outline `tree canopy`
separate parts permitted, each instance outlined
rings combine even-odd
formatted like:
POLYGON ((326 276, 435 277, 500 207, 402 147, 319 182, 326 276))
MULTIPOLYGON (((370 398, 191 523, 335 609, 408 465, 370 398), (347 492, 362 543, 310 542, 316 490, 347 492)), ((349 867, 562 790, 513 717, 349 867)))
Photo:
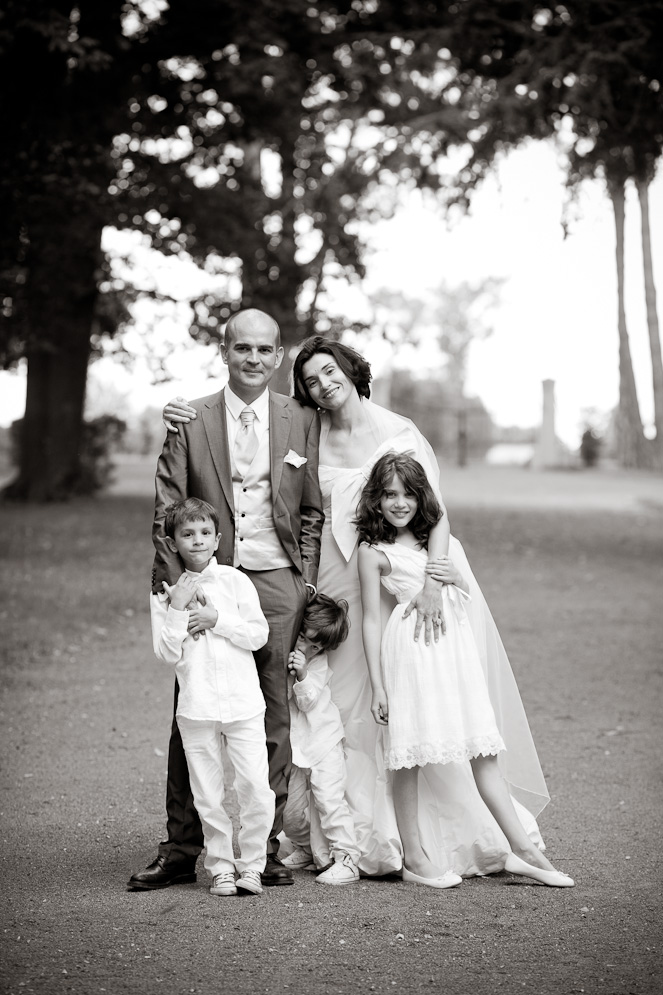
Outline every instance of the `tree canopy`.
POLYGON ((211 272, 239 274, 223 298, 205 293, 194 302, 193 335, 204 341, 218 336, 221 322, 238 306, 260 306, 278 318, 287 344, 330 325, 317 304, 327 274, 363 275, 359 221, 388 213, 400 183, 435 188, 443 201, 465 203, 500 151, 529 136, 544 137, 571 125, 573 162, 579 164, 588 141, 613 153, 603 124, 609 115, 587 109, 636 102, 643 112, 623 119, 640 170, 651 169, 661 147, 647 137, 656 108, 654 39, 660 36, 661 3, 587 0, 547 6, 518 0, 474 0, 445 4, 390 0, 257 0, 248 7, 242 0, 83 0, 74 6, 59 0, 8 0, 0 16, 3 91, 19 95, 0 106, 5 162, 0 191, 1 365, 28 360, 28 389, 20 474, 10 491, 17 498, 54 499, 76 491, 79 486, 81 427, 87 368, 91 354, 127 320, 131 302, 140 292, 111 272, 101 250, 101 234, 107 226, 141 231, 161 253, 188 256, 211 272), (455 177, 444 174, 442 162, 450 148, 464 148, 468 161, 455 177))
MULTIPOLYGON (((0 121, 6 140, 7 167, 0 184, 0 204, 6 224, 0 245, 3 313, 0 357, 5 366, 28 357, 28 389, 21 474, 11 491, 17 497, 53 498, 75 491, 86 369, 100 334, 111 335, 126 316, 127 288, 110 279, 100 249, 101 233, 107 225, 144 231, 161 252, 183 254, 212 267, 231 257, 241 265, 241 299, 218 301, 206 296, 195 303, 194 336, 216 335, 220 321, 241 305, 258 304, 280 320, 286 343, 304 335, 316 315, 315 298, 325 266, 362 274, 360 250, 354 219, 377 208, 362 197, 397 148, 402 171, 431 154, 414 144, 405 122, 440 102, 416 68, 436 53, 420 27, 427 5, 411 5, 420 20, 414 37, 398 4, 357 2, 315 5, 297 0, 253 3, 249 19, 244 3, 195 0, 130 4, 109 0, 71 4, 14 0, 5 8, 0 26, 5 91, 19 83, 20 100, 3 102, 0 121), (380 126, 381 142, 370 129, 357 141, 358 122, 373 123, 380 126)), ((459 114, 449 105, 450 132, 459 114)))
POLYGON ((467 135, 472 148, 466 166, 442 194, 447 201, 468 204, 471 193, 492 168, 497 156, 527 139, 555 135, 566 153, 568 190, 574 193, 585 178, 603 178, 615 212, 618 303, 617 314, 620 385, 616 424, 620 463, 629 466, 663 465, 663 365, 652 270, 647 191, 663 149, 663 113, 660 42, 663 32, 663 4, 658 0, 635 0, 627 5, 615 0, 574 0, 562 4, 490 3, 485 0, 468 0, 459 6, 454 31, 464 31, 462 43, 452 44, 459 80, 465 88, 478 84, 482 95, 477 127, 467 135), (629 179, 636 183, 642 208, 644 272, 657 437, 651 446, 645 438, 639 410, 624 305, 624 186, 629 179))

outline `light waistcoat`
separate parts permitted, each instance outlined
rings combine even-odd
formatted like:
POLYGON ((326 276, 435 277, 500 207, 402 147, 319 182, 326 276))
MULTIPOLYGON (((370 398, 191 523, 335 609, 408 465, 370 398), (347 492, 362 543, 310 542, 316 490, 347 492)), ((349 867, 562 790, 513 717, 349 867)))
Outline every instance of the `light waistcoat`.
POLYGON ((259 442, 257 451, 244 479, 240 479, 232 457, 233 448, 238 428, 238 398, 226 387, 226 401, 229 449, 231 454, 235 524, 234 566, 242 566, 250 570, 261 571, 292 566, 292 561, 284 550, 275 527, 273 516, 269 435, 269 396, 267 391, 254 404, 248 405, 241 401, 241 408, 252 407, 259 416, 254 423, 259 442))
POLYGON ((234 565, 257 571, 293 566, 282 546, 274 524, 270 469, 269 432, 264 432, 255 456, 244 479, 240 480, 233 465, 233 494, 235 510, 235 538, 234 565))

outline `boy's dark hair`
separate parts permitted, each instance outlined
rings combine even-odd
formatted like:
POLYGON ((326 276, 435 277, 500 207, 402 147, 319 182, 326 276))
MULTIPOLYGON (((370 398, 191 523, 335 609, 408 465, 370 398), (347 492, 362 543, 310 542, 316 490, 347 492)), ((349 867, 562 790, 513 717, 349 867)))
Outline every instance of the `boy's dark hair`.
POLYGON ((294 361, 292 373, 294 397, 304 406, 318 408, 311 398, 303 379, 303 365, 316 354, 327 354, 336 362, 342 371, 354 385, 360 397, 370 398, 370 382, 372 378, 370 364, 357 351, 346 345, 335 340, 318 335, 306 339, 294 361))
POLYGON ((305 609, 302 628, 306 634, 315 633, 314 641, 326 650, 334 650, 347 638, 350 625, 348 618, 348 603, 344 600, 335 601, 326 595, 319 593, 310 600, 305 609))
POLYGON ((215 508, 207 502, 197 498, 192 497, 172 504, 165 509, 164 531, 166 535, 174 539, 177 527, 189 522, 210 519, 214 525, 215 533, 219 533, 219 517, 215 508))
POLYGON ((379 542, 394 543, 398 531, 384 517, 380 509, 380 505, 383 494, 389 487, 394 475, 400 478, 405 490, 416 497, 418 505, 415 515, 408 527, 423 548, 427 548, 429 533, 441 518, 443 513, 423 468, 420 463, 405 453, 388 452, 375 463, 360 498, 354 523, 359 535, 359 541, 370 545, 379 542))

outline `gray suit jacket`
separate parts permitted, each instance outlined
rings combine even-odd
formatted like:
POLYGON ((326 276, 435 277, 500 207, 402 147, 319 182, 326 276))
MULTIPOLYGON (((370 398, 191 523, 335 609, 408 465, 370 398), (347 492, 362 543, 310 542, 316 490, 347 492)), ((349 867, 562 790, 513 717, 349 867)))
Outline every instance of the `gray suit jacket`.
MULTIPOLYGON (((169 504, 188 497, 196 497, 211 503, 219 512, 221 539, 216 555, 219 563, 233 565, 235 526, 230 454, 228 446, 224 392, 192 401, 199 417, 187 424, 179 425, 177 434, 168 433, 157 465, 155 513, 153 529, 153 542, 156 550, 152 578, 153 593, 162 592, 162 580, 173 584, 183 571, 178 556, 170 551, 164 539, 164 511, 169 504)), ((272 499, 275 526, 284 549, 305 582, 316 585, 320 550, 320 537, 324 516, 318 478, 319 419, 315 410, 301 406, 295 399, 270 391, 269 424, 272 499), (298 468, 283 461, 290 448, 308 461, 298 468)))

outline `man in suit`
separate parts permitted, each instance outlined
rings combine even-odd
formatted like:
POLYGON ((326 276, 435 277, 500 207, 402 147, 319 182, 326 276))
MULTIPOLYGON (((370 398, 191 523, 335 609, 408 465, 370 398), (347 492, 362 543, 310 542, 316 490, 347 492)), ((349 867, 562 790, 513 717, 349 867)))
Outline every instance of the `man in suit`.
MULTIPOLYGON (((221 351, 229 372, 228 386, 219 393, 192 402, 198 416, 167 437, 157 467, 153 540, 156 551, 152 579, 153 593, 162 592, 164 582, 175 583, 183 568, 164 540, 164 510, 172 502, 195 496, 212 504, 219 511, 221 539, 216 554, 219 563, 235 566, 247 574, 256 587, 270 630, 268 644, 254 653, 266 706, 265 720, 271 788, 276 796, 276 818, 267 846, 267 863, 262 878, 264 885, 293 884, 293 875, 277 856, 291 760, 287 692, 287 660, 299 631, 308 593, 315 594, 323 513, 318 478, 319 427, 317 413, 267 388, 283 357, 278 325, 269 315, 253 308, 236 313, 228 322, 221 351)), ((166 807, 168 839, 160 844, 157 859, 127 882, 131 889, 153 889, 195 880, 195 863, 204 841, 191 793, 187 766, 177 723, 174 718, 169 749, 166 807)))

